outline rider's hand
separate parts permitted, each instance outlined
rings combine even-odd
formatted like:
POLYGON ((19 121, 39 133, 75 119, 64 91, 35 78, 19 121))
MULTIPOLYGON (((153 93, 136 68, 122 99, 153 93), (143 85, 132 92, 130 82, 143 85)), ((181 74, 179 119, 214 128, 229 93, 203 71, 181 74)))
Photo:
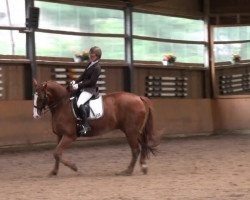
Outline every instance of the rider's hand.
POLYGON ((78 88, 78 84, 73 84, 75 85, 72 85, 73 90, 77 90, 78 88))
POLYGON ((75 81, 74 80, 69 83, 73 86, 75 83, 75 81))

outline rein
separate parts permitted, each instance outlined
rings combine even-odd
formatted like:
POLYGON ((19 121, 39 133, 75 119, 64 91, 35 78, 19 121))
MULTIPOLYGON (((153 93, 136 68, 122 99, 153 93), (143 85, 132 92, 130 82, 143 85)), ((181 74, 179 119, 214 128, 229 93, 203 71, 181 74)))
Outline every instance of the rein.
MULTIPOLYGON (((42 113, 42 114, 46 114, 50 109, 53 109, 57 107, 58 105, 59 104, 65 99, 63 98, 59 101, 50 105, 48 105, 48 101, 47 94, 46 92, 45 98, 42 100, 45 101, 45 107, 44 105, 42 109, 41 107, 42 113)), ((34 106, 36 105, 32 106, 37 109, 38 109, 38 106, 34 106)))
POLYGON ((55 103, 51 105, 46 104, 46 105, 43 109, 44 113, 43 111, 43 114, 46 114, 49 110, 57 107, 57 105, 62 101, 55 103))

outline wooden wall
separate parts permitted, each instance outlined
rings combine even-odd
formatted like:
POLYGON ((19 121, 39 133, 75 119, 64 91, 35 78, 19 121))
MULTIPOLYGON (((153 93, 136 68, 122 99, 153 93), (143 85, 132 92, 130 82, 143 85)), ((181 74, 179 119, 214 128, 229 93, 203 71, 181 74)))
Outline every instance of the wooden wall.
POLYGON ((222 132, 237 133, 250 133, 250 125, 249 121, 250 111, 250 96, 246 96, 242 97, 240 96, 236 98, 229 97, 212 100, 213 123, 214 127, 214 132, 218 132, 218 133, 222 132))
MULTIPOLYGON (((172 84, 167 90, 169 95, 176 94, 177 96, 157 96, 167 92, 157 85, 155 90, 156 95, 151 97, 155 107, 155 111, 157 128, 164 136, 186 136, 200 134, 211 134, 224 131, 229 132, 233 132, 237 130, 241 132, 249 132, 250 128, 250 124, 248 118, 250 114, 250 102, 248 86, 248 77, 244 79, 242 85, 238 84, 240 80, 232 87, 235 82, 241 75, 248 76, 250 69, 249 62, 248 64, 216 66, 214 70, 215 74, 214 79, 214 85, 215 98, 211 99, 210 92, 211 94, 209 69, 201 67, 187 66, 179 66, 165 67, 159 64, 135 64, 134 77, 135 86, 134 91, 141 96, 149 94, 148 77, 156 78, 155 84, 159 83, 158 78, 167 77, 167 82, 172 84), (182 83, 186 83, 185 87, 180 87, 172 78, 181 78, 182 83), (224 86, 232 90, 230 94, 223 94, 222 89, 224 86), (223 75, 229 80, 223 80, 226 84, 221 84, 223 75), (180 88, 182 94, 187 94, 179 97, 180 92, 177 88, 180 88), (240 88, 248 88, 245 90, 237 90, 240 88), (236 92, 231 89, 237 88, 236 92), (176 91, 172 89, 173 84, 176 91)), ((0 66, 1 71, 0 84, 0 125, 1 129, 0 134, 0 147, 11 145, 29 145, 37 143, 50 142, 55 142, 55 138, 52 133, 51 128, 50 114, 49 113, 42 119, 38 121, 33 119, 32 114, 32 103, 31 99, 32 91, 29 61, 22 58, 17 61, 10 57, 10 59, 0 59, 0 66)), ((228 25, 250 24, 250 16, 249 12, 250 0, 188 0, 174 0, 151 1, 131 0, 134 4, 133 9, 136 11, 142 11, 167 15, 180 16, 185 16, 193 18, 200 18, 208 17, 211 25, 228 25)), ((127 77, 128 65, 120 62, 115 63, 103 62, 102 66, 105 70, 104 74, 105 88, 104 93, 126 90, 129 81, 127 77)), ((37 77, 38 81, 56 80, 55 71, 56 68, 70 69, 77 69, 82 68, 82 64, 74 63, 68 59, 62 59, 59 61, 46 59, 46 60, 38 58, 38 66, 37 77)), ((53 2, 73 3, 79 5, 88 5, 93 6, 100 5, 104 7, 115 7, 122 9, 127 5, 123 2, 110 0, 106 1, 96 0, 90 1, 80 0, 54 0, 53 2)), ((66 78, 63 78, 64 81, 70 78, 69 71, 66 71, 66 78)))
POLYGON ((32 113, 33 107, 33 102, 26 100, 27 101, 19 100, 12 101, 0 101, 0 125, 1 129, 0 134, 0 146, 19 145, 28 145, 45 142, 54 141, 55 138, 51 134, 51 127, 50 117, 48 113, 42 120, 37 120, 33 119, 32 113))
MULTIPOLYGON (((65 82, 65 83, 75 79, 81 74, 83 69, 84 69, 84 65, 86 65, 86 63, 76 63, 67 61, 63 62, 55 61, 52 62, 48 61, 40 61, 42 60, 38 61, 38 81, 41 82, 49 80, 61 81, 65 82), (61 71, 60 70, 66 70, 64 71, 59 72, 61 71), (64 76, 62 77, 60 79, 60 76, 64 76), (57 69, 58 71, 55 70, 57 69)), ((115 62, 111 63, 103 62, 101 63, 102 69, 102 77, 100 80, 104 83, 98 86, 104 86, 106 89, 102 92, 105 93, 109 93, 117 91, 122 91, 126 88, 126 84, 125 75, 127 72, 127 65, 123 63, 119 62, 115 63, 115 62)))
POLYGON ((27 92, 28 77, 30 77, 30 71, 28 65, 27 67, 28 61, 12 62, 11 63, 7 61, 5 62, 2 61, 0 64, 0 71, 1 77, 0 75, 1 80, 0 85, 1 89, 0 94, 0 99, 19 100, 26 99, 26 98, 28 91, 27 92))
POLYGON ((201 67, 195 67, 191 65, 190 67, 178 67, 178 65, 168 66, 162 66, 162 64, 154 65, 135 65, 135 90, 137 94, 142 95, 148 96, 147 93, 157 93, 152 97, 171 98, 177 98, 175 97, 184 98, 205 98, 210 89, 210 85, 206 83, 206 76, 208 69, 201 67), (156 79, 152 81, 148 78, 156 79), (154 85, 148 85, 153 82, 154 85), (153 89, 155 88, 155 91, 149 91, 153 89), (162 96, 165 94, 167 96, 162 96))
POLYGON ((250 93, 250 63, 248 62, 244 63, 232 64, 228 62, 229 63, 223 64, 217 64, 215 67, 215 95, 216 97, 220 96, 222 97, 227 95, 232 95, 236 97, 238 95, 249 95, 250 93))
MULTIPOLYGON (((227 131, 232 132, 236 130, 246 131, 250 131, 250 123, 248 122, 250 98, 247 96, 243 98, 242 96, 236 98, 228 97, 211 99, 209 95, 210 85, 207 81, 207 77, 208 69, 197 66, 180 66, 177 64, 173 66, 164 66, 160 64, 135 64, 135 93, 142 95, 146 95, 148 91, 148 77, 163 77, 167 78, 167 87, 174 88, 179 86, 172 78, 188 78, 184 80, 187 96, 154 96, 150 97, 154 104, 157 128, 164 136, 187 136, 201 134, 212 134, 216 132, 227 131)), ((6 94, 4 100, 0 101, 0 146, 17 145, 29 145, 37 143, 51 142, 55 142, 55 137, 52 133, 51 129, 50 112, 41 120, 34 120, 32 116, 32 101, 25 99, 26 84, 27 62, 21 62, 7 63, 2 61, 0 65, 2 66, 4 77, 3 83, 6 94)), ((113 63, 103 62, 102 66, 105 71, 105 79, 106 93, 125 90, 128 82, 127 75, 128 66, 123 63, 113 63)), ((65 61, 63 62, 38 60, 38 81, 43 81, 55 79, 55 68, 72 69, 82 69, 82 64, 65 61)), ((232 74, 247 74, 249 69, 249 64, 241 64, 237 66, 221 66, 216 68, 216 72, 217 76, 232 74)), ((102 136, 100 137, 123 137, 123 135, 115 133, 102 136)), ((70 74, 66 71, 63 80, 66 80, 70 74)), ((161 94, 167 91, 163 91, 160 91, 161 94)), ((217 79, 217 88, 219 83, 217 79)), ((246 90, 244 94, 248 94, 246 90)), ((158 78, 156 82, 158 85, 158 78)))
MULTIPOLYGON (((213 131, 213 123, 211 111, 211 103, 209 99, 189 100, 184 100, 156 99, 151 101, 153 101, 155 109, 156 129, 165 136, 169 135, 173 136, 182 135, 211 134, 213 131)), ((0 101, 0 125, 1 129, 0 134, 0 146, 17 145, 28 145, 40 143, 56 142, 56 137, 52 134, 51 123, 51 116, 49 112, 41 120, 36 120, 32 118, 33 101, 0 101)), ((117 132, 101 136, 98 138, 123 137, 125 136, 117 132)))
MULTIPOLYGON (((229 98, 225 99, 153 99, 154 108, 157 130, 165 137, 187 136, 198 135, 207 135, 216 133, 227 132, 233 133, 237 132, 244 133, 249 132, 250 128, 249 118, 250 114, 250 98, 242 98, 232 99, 229 98)), ((0 101, 0 125, 1 129, 0 134, 0 147, 4 147, 20 145, 30 145, 44 143, 56 143, 56 137, 52 134, 51 123, 51 117, 49 112, 42 119, 38 120, 33 119, 32 114, 32 101, 27 100, 25 101, 0 101)), ((98 137, 99 138, 105 138, 124 137, 124 135, 119 132, 114 132, 109 134, 98 137)), ((86 139, 78 139, 82 141, 86 139)))

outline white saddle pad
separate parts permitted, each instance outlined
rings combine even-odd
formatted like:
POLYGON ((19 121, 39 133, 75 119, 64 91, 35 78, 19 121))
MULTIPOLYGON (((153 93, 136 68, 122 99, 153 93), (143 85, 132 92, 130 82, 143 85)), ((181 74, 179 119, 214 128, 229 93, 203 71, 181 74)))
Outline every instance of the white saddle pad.
POLYGON ((103 104, 102 97, 101 95, 96 99, 92 100, 91 99, 89 103, 90 109, 90 114, 89 119, 97 119, 103 116, 103 104))

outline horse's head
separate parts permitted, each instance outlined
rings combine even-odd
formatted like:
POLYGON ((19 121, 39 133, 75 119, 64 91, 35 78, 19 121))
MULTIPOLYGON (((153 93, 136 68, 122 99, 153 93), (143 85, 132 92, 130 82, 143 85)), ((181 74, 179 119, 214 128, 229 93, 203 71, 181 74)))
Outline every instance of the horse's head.
POLYGON ((33 82, 35 89, 34 98, 34 102, 33 107, 34 105, 33 113, 33 117, 37 119, 41 117, 42 113, 43 113, 49 110, 51 111, 55 109, 60 105, 66 100, 69 100, 69 91, 67 91, 65 87, 64 87, 55 81, 48 81, 38 84, 36 80, 34 78, 33 82))
POLYGON ((39 84, 38 84, 36 80, 33 80, 33 82, 35 89, 34 97, 33 108, 33 117, 36 119, 40 118, 42 114, 43 110, 45 110, 46 106, 48 105, 48 101, 47 90, 46 91, 47 86, 47 82, 46 82, 39 84))

